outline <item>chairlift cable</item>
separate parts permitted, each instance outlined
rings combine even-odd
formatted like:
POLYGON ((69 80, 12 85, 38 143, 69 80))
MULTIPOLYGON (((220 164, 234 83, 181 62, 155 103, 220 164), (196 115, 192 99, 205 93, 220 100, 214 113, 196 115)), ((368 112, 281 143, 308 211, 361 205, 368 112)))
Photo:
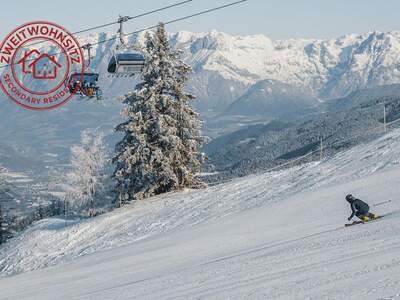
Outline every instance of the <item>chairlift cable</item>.
MULTIPOLYGON (((185 4, 189 2, 191 2, 194 0, 188 0, 184 1, 167 6, 157 9, 147 12, 133 16, 127 16, 127 21, 135 19, 146 16, 152 14, 171 8, 185 4)), ((89 31, 106 27, 120 23, 118 22, 120 21, 116 21, 108 23, 102 25, 96 26, 86 29, 71 33, 74 35, 89 31)))
MULTIPOLYGON (((239 1, 233 2, 228 4, 210 9, 193 14, 179 18, 164 22, 161 22, 165 25, 167 25, 181 21, 198 16, 222 9, 239 4, 245 2, 249 1, 247 0, 241 0, 239 1)), ((128 36, 136 34, 157 28, 160 25, 157 25, 159 24, 151 26, 135 31, 125 34, 124 35, 124 36, 128 36)), ((114 36, 114 37, 97 42, 92 44, 92 45, 96 45, 104 43, 115 40, 119 38, 119 36, 114 36)))
MULTIPOLYGON (((128 21, 142 17, 156 13, 165 10, 185 4, 189 2, 192 2, 194 0, 185 0, 187 1, 182 1, 174 4, 163 7, 150 11, 133 16, 126 16, 126 20, 125 18, 124 21, 128 21)), ((74 32, 70 34, 75 35, 86 32, 91 31, 102 28, 114 25, 119 23, 120 19, 116 21, 88 28, 74 32)), ((44 43, 44 41, 40 41, 40 42, 33 43, 26 46, 31 46, 39 44, 44 43)))
MULTIPOLYGON (((179 18, 164 22, 162 22, 166 25, 172 24, 178 22, 185 20, 202 15, 219 10, 236 5, 237 5, 241 3, 249 1, 247 0, 240 0, 238 1, 233 2, 220 6, 216 7, 196 13, 179 18)), ((136 34, 157 28, 160 25, 155 25, 151 26, 138 30, 125 34, 124 35, 124 36, 128 36, 136 34)), ((93 43, 90 45, 97 45, 113 41, 119 38, 119 35, 115 35, 114 37, 93 43)), ((64 51, 52 54, 50 56, 54 56, 65 53, 65 51, 64 51)), ((6 64, 8 65, 0 66, 0 69, 3 68, 13 65, 11 64, 6 64)), ((82 46, 79 47, 82 49, 82 46)))

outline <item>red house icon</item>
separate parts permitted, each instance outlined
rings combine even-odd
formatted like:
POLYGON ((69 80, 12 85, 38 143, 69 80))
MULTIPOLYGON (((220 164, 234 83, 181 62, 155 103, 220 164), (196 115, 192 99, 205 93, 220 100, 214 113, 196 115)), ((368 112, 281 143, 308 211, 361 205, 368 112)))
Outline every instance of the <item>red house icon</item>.
POLYGON ((51 56, 47 54, 41 54, 40 56, 35 59, 32 63, 27 66, 32 69, 33 77, 33 78, 38 79, 55 79, 57 76, 57 69, 61 67, 61 65, 56 62, 54 56, 51 56))
POLYGON ((29 62, 40 56, 40 52, 38 50, 34 49, 28 52, 25 52, 25 55, 16 63, 18 64, 22 64, 22 70, 24 74, 32 73, 32 71, 28 66, 29 62))

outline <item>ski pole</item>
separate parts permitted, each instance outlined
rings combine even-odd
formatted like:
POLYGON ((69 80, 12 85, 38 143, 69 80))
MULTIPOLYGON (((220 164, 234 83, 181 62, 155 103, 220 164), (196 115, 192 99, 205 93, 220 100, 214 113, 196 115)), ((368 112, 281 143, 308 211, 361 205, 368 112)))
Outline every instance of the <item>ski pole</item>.
POLYGON ((390 200, 387 201, 378 203, 373 205, 375 207, 385 204, 389 203, 392 201, 390 200))

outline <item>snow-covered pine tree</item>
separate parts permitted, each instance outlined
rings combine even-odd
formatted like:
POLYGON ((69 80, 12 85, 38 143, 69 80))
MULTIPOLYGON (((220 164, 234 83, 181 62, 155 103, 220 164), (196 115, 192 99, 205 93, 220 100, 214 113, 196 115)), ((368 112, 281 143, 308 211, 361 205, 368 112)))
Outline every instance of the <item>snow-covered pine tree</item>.
POLYGON ((12 236, 10 229, 10 222, 9 218, 7 218, 5 210, 3 205, 3 201, 7 201, 9 197, 8 192, 10 191, 10 187, 8 186, 7 182, 4 177, 5 172, 6 174, 6 169, 1 166, 0 167, 0 244, 4 243, 6 240, 12 236))
POLYGON ((67 186, 67 191, 69 206, 79 211, 85 210, 89 209, 89 216, 94 216, 94 210, 97 205, 95 196, 101 194, 103 190, 106 174, 106 166, 108 162, 108 156, 105 149, 104 138, 104 134, 97 130, 93 132, 85 131, 82 134, 81 144, 73 146, 71 149, 71 157, 72 171, 67 174, 68 183, 67 186))
POLYGON ((5 242, 6 236, 6 229, 7 225, 5 221, 5 219, 2 208, 2 203, 0 203, 0 245, 5 242))
POLYGON ((124 137, 116 146, 116 154, 113 161, 116 166, 114 176, 117 182, 116 189, 119 206, 126 202, 184 188, 194 188, 204 186, 194 175, 201 169, 201 156, 198 150, 203 141, 200 130, 201 126, 198 115, 189 105, 189 101, 196 98, 185 92, 185 88, 191 68, 181 60, 177 51, 173 51, 170 47, 164 25, 160 23, 155 35, 147 34, 145 47, 146 63, 142 73, 142 82, 135 87, 135 91, 127 95, 123 101, 125 106, 121 115, 127 119, 116 127, 116 131, 124 133, 124 137))
MULTIPOLYGON (((12 222, 12 218, 8 217, 7 218, 6 212, 3 205, 0 201, 0 245, 13 236, 11 229, 12 222)), ((0 196, 0 200, 1 200, 1 194, 0 196)))

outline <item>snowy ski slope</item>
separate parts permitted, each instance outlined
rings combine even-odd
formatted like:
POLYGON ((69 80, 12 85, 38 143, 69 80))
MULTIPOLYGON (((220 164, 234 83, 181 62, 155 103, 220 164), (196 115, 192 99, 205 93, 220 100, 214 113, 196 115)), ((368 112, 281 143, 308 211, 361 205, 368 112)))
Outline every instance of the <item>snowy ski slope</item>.
POLYGON ((41 221, 0 250, 0 268, 5 276, 21 271, 26 273, 0 279, 0 299, 397 299, 400 295, 400 130, 396 130, 373 142, 355 147, 321 163, 312 163, 287 170, 251 176, 200 191, 187 191, 143 201, 94 219, 80 222, 70 222, 64 228, 64 221, 55 219, 41 221), (351 211, 343 197, 349 192, 372 204, 392 199, 390 204, 373 207, 373 211, 380 214, 389 213, 386 217, 372 223, 343 228, 351 211))

